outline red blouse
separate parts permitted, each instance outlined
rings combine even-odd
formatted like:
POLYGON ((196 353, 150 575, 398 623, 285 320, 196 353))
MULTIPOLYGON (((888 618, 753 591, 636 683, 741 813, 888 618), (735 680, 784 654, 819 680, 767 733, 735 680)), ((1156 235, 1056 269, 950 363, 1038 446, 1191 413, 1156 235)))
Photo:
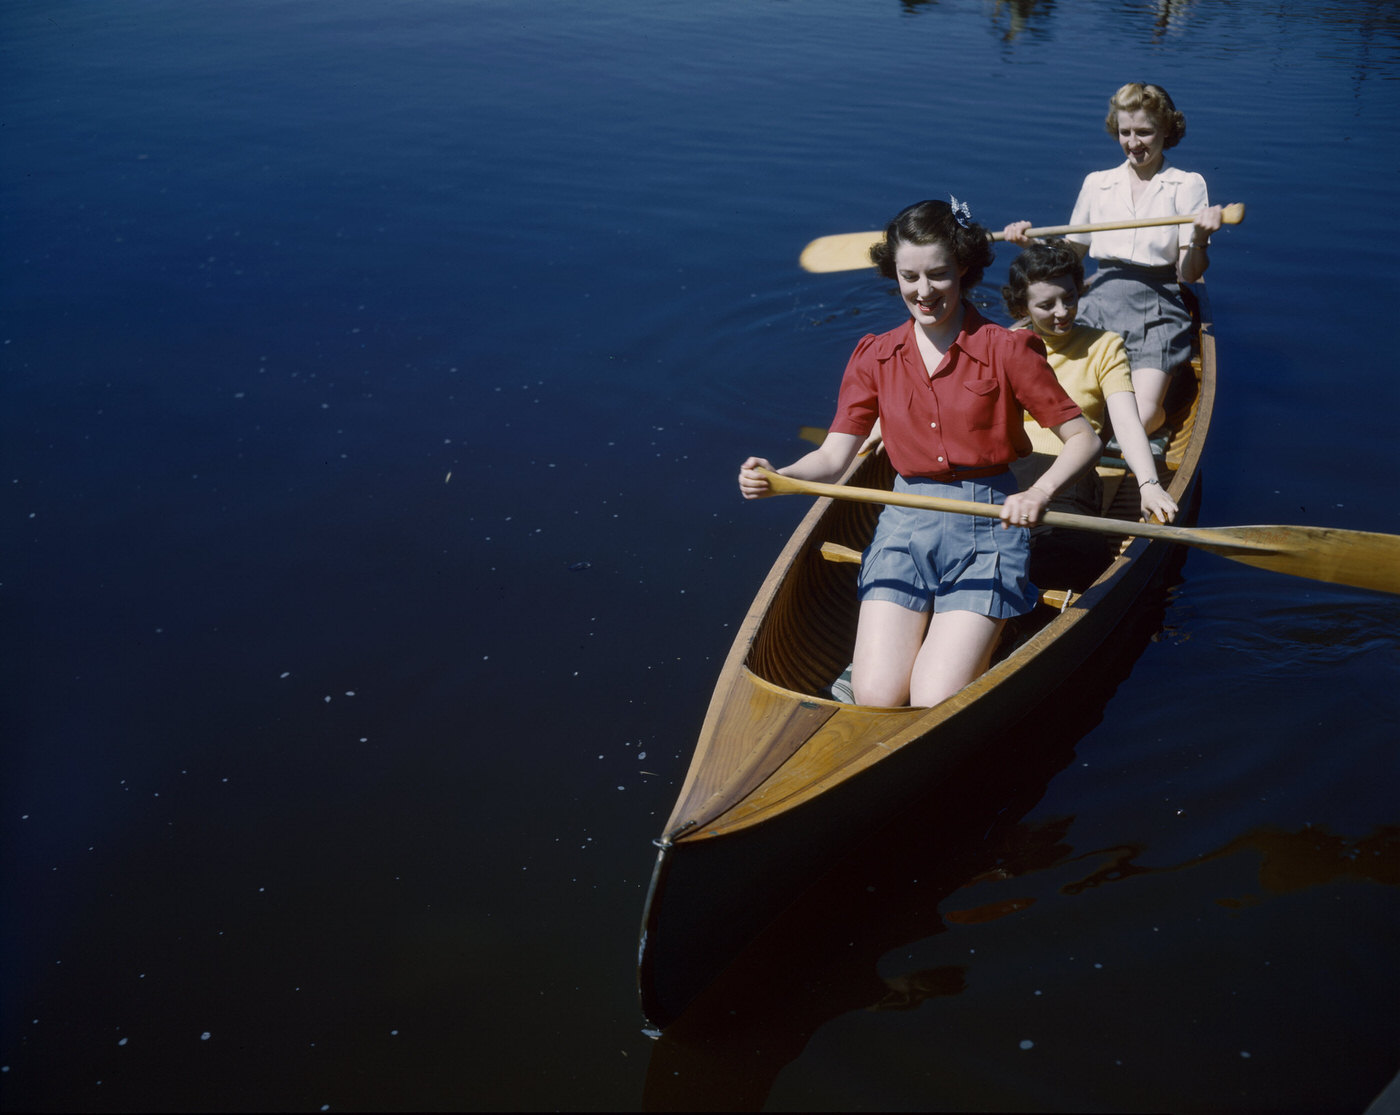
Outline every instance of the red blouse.
POLYGON ((966 303, 962 329, 932 376, 928 375, 914 336, 912 319, 884 335, 867 335, 858 343, 844 374, 831 431, 866 437, 879 417, 885 449, 895 469, 903 476, 948 480, 973 471, 988 476, 1031 452, 1023 410, 1048 429, 1081 415, 1081 411, 1055 379, 1042 341, 1030 330, 1013 331, 986 320, 972 305, 966 303))

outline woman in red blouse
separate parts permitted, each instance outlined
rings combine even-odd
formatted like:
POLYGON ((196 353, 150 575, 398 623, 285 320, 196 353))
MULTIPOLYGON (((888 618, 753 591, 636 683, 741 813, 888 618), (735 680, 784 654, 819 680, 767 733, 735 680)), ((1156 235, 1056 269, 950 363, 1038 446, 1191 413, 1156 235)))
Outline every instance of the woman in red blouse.
MULTIPOLYGON (((977 283, 994 256, 986 229, 972 222, 967 206, 927 200, 905 209, 887 226, 885 238, 870 254, 882 276, 895 280, 911 317, 892 332, 862 337, 845 370, 834 420, 822 445, 778 472, 800 479, 831 483, 843 474, 879 419, 886 452, 897 472, 896 490, 1001 504, 1001 521, 897 507, 885 508, 862 562, 859 584, 860 610, 852 672, 853 695, 857 703, 884 706, 937 704, 984 672, 1006 619, 1030 611, 1038 595, 1028 579, 1028 527, 1036 523, 1056 492, 1097 459, 1101 445, 1091 426, 1058 383, 1046 360, 1044 345, 1029 331, 1013 332, 984 319, 962 294, 977 283), (1008 465, 1031 450, 1024 428, 1025 410, 1065 443, 1056 461, 1027 491, 1019 492, 1008 465)), ((740 468, 740 493, 749 500, 772 494, 759 468, 773 468, 765 458, 749 457, 740 468)))

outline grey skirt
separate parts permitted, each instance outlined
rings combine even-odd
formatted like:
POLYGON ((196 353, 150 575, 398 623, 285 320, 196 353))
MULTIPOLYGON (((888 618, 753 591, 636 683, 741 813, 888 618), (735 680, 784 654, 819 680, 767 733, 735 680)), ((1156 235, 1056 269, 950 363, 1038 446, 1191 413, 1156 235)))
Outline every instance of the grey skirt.
POLYGON ((1184 302, 1174 266, 1144 267, 1112 261, 1100 261, 1094 280, 1080 304, 1078 318, 1084 324, 1118 333, 1124 340, 1131 368, 1156 368, 1172 374, 1191 361, 1193 322, 1184 302))

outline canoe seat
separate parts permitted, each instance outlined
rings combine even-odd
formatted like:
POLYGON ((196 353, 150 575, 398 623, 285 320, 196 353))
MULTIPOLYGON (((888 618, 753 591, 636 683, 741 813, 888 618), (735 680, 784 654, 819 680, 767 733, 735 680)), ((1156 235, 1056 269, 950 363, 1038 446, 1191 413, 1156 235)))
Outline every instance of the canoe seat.
POLYGON ((859 564, 862 558, 861 552, 834 542, 823 542, 820 548, 820 553, 824 559, 831 562, 859 564))

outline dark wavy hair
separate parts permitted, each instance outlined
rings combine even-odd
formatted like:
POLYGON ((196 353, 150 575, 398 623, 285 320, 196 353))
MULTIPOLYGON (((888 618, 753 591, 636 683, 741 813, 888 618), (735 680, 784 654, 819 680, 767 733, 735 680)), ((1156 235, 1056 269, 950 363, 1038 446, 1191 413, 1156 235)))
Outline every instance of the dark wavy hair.
POLYGON ((1105 121, 1109 136, 1118 139, 1118 112, 1132 113, 1142 109, 1155 123, 1163 134, 1163 150, 1170 149, 1182 140, 1186 133, 1186 119, 1183 113, 1177 110, 1169 94, 1159 85, 1133 82, 1121 86, 1109 101, 1109 111, 1105 121))
POLYGON ((886 226, 884 238, 870 248, 870 258, 882 276, 897 282, 895 255, 900 243, 923 245, 938 243, 948 249, 959 269, 964 269, 960 286, 965 290, 974 286, 981 280, 986 267, 993 263, 994 253, 989 233, 983 226, 970 221, 966 227, 959 223, 947 201, 925 200, 905 208, 886 226))
POLYGON ((1049 281, 1068 276, 1073 278, 1076 291, 1082 294, 1084 287, 1084 270, 1082 261, 1075 251, 1064 243, 1032 243, 1010 264, 1007 284, 1001 290, 1003 301, 1009 313, 1015 318, 1026 317, 1028 312, 1028 288, 1032 283, 1049 281))

